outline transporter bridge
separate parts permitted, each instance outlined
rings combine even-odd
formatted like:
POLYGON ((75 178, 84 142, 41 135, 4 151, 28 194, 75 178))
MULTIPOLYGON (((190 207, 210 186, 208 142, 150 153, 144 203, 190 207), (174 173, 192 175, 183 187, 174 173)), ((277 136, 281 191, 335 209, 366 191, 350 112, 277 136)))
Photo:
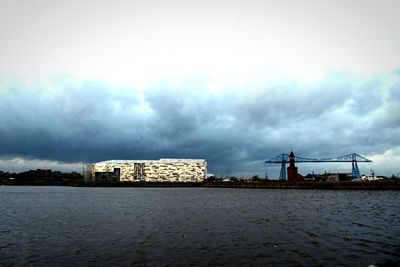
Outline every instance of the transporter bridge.
MULTIPOLYGON (((372 161, 356 153, 352 153, 350 154, 333 158, 326 158, 322 159, 308 158, 296 156, 294 157, 296 163, 320 163, 326 162, 324 163, 331 162, 352 162, 352 178, 356 178, 360 177, 360 174, 357 162, 372 162, 372 161)), ((286 165, 289 161, 290 156, 287 154, 281 154, 270 159, 264 162, 266 166, 272 164, 281 164, 281 168, 279 178, 279 180, 286 180, 287 177, 286 172, 286 165)))

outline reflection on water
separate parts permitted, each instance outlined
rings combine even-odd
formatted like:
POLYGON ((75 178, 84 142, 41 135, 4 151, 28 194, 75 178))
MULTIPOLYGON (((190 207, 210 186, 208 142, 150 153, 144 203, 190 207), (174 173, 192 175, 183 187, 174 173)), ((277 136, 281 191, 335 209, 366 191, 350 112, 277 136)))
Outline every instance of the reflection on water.
POLYGON ((118 265, 141 266, 236 265, 315 266, 319 265, 332 266, 344 265, 351 266, 363 266, 391 261, 400 262, 400 194, 394 191, 340 191, 244 189, 182 188, 84 188, 62 187, 22 187, 0 186, 0 265, 118 265))

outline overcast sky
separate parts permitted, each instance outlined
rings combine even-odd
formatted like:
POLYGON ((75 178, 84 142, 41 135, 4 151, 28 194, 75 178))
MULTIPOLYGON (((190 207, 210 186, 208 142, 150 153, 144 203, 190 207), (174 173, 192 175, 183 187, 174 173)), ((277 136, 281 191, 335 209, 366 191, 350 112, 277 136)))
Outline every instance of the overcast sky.
MULTIPOLYGON (((298 156, 323 158, 339 156, 355 152, 374 160, 374 164, 360 164, 361 172, 369 174, 370 168, 383 175, 400 173, 400 28, 400 1, 375 0, 299 1, 212 0, 180 1, 175 0, 117 1, 13 1, 0 0, 0 170, 20 171, 38 168, 80 171, 84 163, 113 159, 201 158, 208 160, 209 172, 221 175, 227 170, 236 175, 264 175, 264 161, 292 149, 298 156)), ((312 171, 352 171, 350 164, 300 165, 298 170, 303 174, 312 171)), ((270 178, 278 175, 279 167, 267 169, 270 178)))

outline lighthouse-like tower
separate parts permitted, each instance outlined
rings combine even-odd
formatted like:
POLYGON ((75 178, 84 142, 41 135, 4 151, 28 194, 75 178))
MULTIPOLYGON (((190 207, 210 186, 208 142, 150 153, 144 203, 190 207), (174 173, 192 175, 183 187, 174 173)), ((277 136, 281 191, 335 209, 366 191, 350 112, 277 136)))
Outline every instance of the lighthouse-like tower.
POLYGON ((295 165, 295 156, 292 150, 289 156, 289 166, 287 169, 287 174, 288 180, 289 182, 294 181, 300 180, 299 178, 298 169, 295 165))

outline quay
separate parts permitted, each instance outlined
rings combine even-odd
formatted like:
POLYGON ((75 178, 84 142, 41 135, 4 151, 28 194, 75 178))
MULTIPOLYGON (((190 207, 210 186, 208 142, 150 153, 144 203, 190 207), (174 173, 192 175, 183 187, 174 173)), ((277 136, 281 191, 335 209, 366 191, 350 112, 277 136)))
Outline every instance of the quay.
POLYGON ((193 187, 216 188, 238 188, 261 189, 304 189, 313 190, 311 189, 320 190, 400 190, 400 181, 393 181, 390 180, 386 181, 365 181, 327 182, 312 182, 308 181, 296 182, 266 181, 250 181, 228 182, 176 182, 172 183, 168 182, 119 182, 100 183, 98 182, 90 183, 85 182, 73 185, 74 186, 89 187, 175 187, 193 187))

